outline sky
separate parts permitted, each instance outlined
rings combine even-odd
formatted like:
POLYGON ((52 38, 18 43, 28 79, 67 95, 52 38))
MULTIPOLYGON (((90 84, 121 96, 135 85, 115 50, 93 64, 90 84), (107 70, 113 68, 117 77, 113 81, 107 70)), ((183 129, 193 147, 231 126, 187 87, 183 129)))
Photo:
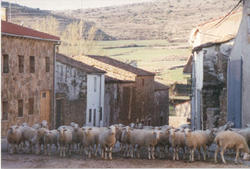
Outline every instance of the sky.
POLYGON ((93 8, 121 5, 128 4, 153 1, 155 0, 2 0, 8 2, 20 4, 21 5, 30 7, 35 8, 39 8, 43 10, 63 10, 68 9, 93 8))

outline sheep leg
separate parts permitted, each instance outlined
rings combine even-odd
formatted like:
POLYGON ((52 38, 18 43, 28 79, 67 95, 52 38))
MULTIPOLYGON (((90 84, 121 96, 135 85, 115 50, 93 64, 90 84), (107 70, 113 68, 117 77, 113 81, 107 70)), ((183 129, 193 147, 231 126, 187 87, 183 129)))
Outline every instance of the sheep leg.
POLYGON ((239 153, 239 148, 237 148, 236 153, 235 162, 237 165, 238 161, 239 153))
POLYGON ((206 157, 207 151, 206 150, 206 146, 207 145, 203 146, 203 157, 204 161, 206 161, 206 157))
POLYGON ((47 144, 44 144, 44 155, 47 155, 47 144))
POLYGON ((105 146, 104 153, 104 159, 106 160, 107 159, 108 151, 108 147, 105 146))
POLYGON ((94 152, 94 145, 95 147, 95 157, 97 157, 98 145, 97 143, 96 146, 94 144, 93 149, 94 152))
POLYGON ((201 159, 201 147, 197 149, 198 153, 198 158, 200 162, 201 159))
POLYGON ((173 154, 173 160, 175 160, 176 156, 176 148, 174 146, 173 151, 174 151, 173 154))
POLYGON ((155 157, 155 147, 153 145, 151 150, 152 150, 151 156, 152 154, 152 158, 154 161, 155 157))
POLYGON ((218 146, 215 151, 214 158, 215 163, 217 163, 217 155, 219 151, 220 147, 218 146))
POLYGON ((110 147, 109 150, 109 159, 112 160, 112 147, 110 147))
POLYGON ((140 158, 140 146, 138 144, 136 152, 137 156, 137 158, 140 158))
POLYGON ((148 158, 150 161, 151 157, 151 149, 149 145, 148 147, 148 158))
POLYGON ((192 152, 192 161, 194 161, 194 153, 195 149, 193 147, 192 152))
POLYGON ((179 160, 179 147, 177 147, 176 152, 176 159, 179 160))
POLYGON ((224 158, 224 152, 225 148, 222 148, 221 152, 220 152, 223 163, 226 164, 226 162, 224 158))

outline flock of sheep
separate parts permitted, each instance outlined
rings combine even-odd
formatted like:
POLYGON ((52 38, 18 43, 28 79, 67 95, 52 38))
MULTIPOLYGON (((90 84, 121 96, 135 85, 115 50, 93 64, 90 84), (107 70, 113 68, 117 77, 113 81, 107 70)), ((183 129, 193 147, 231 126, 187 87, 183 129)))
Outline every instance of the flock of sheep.
POLYGON ((8 150, 11 153, 22 151, 26 151, 39 154, 43 151, 44 155, 51 155, 53 144, 56 148, 56 154, 59 150, 60 157, 70 156, 72 151, 86 156, 90 159, 93 154, 96 156, 101 149, 101 158, 106 159, 112 159, 112 151, 117 142, 119 142, 119 149, 121 154, 125 157, 140 158, 142 146, 146 148, 148 159, 162 158, 171 151, 173 155, 173 160, 180 160, 179 154, 182 150, 182 158, 185 159, 187 154, 189 154, 189 160, 194 162, 195 151, 198 151, 198 156, 200 160, 200 153, 204 154, 202 159, 206 160, 207 150, 212 143, 216 143, 217 147, 214 157, 215 162, 217 162, 217 155, 220 149, 221 158, 225 164, 224 153, 226 149, 234 149, 236 153, 235 160, 236 164, 241 150, 246 156, 249 152, 248 144, 250 141, 250 127, 242 129, 232 129, 233 123, 230 122, 218 128, 203 130, 198 130, 192 131, 188 125, 183 125, 178 128, 174 128, 170 126, 166 125, 158 127, 144 126, 142 124, 136 125, 132 123, 128 126, 125 126, 121 124, 116 124, 109 127, 79 127, 79 125, 73 122, 67 126, 65 125, 53 130, 49 130, 46 121, 42 121, 44 122, 35 124, 31 127, 24 123, 21 125, 15 125, 10 127, 7 134, 8 150))

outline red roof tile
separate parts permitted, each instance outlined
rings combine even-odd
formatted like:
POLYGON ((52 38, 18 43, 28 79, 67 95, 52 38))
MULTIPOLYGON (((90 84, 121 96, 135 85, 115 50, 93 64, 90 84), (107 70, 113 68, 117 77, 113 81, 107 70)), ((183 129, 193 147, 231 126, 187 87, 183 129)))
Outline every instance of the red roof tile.
POLYGON ((36 30, 25 27, 15 24, 8 22, 2 20, 1 23, 1 32, 4 33, 12 35, 23 36, 27 37, 28 38, 39 38, 45 40, 59 41, 60 39, 59 37, 55 36, 45 33, 37 31, 36 30))

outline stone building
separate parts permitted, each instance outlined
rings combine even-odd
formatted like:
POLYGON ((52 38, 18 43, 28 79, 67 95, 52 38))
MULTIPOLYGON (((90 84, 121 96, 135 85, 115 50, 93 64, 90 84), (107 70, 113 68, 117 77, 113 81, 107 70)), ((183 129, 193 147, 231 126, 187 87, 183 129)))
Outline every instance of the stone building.
POLYGON ((5 136, 8 128, 12 125, 17 124, 21 124, 25 122, 32 125, 43 120, 47 120, 50 128, 54 125, 54 118, 53 114, 54 110, 54 74, 55 54, 56 48, 60 43, 60 39, 57 37, 31 29, 4 21, 1 21, 1 34, 2 42, 1 40, 2 55, 1 59, 2 66, 1 81, 2 117, 1 121, 2 129, 2 136, 5 136))
POLYGON ((236 127, 240 128, 241 127, 246 127, 246 124, 250 124, 250 106, 249 102, 250 94, 250 54, 250 0, 243 0, 243 7, 242 18, 238 32, 229 58, 228 69, 228 79, 227 77, 228 88, 227 92, 228 96, 228 120, 233 121, 236 127))
POLYGON ((133 111, 134 113, 135 109, 135 104, 133 104, 135 101, 135 82, 133 81, 125 80, 121 80, 107 76, 105 76, 105 103, 104 112, 108 113, 107 114, 107 118, 106 121, 108 121, 108 125, 110 125, 120 123, 127 125, 132 122, 132 115, 135 115, 131 112, 133 111))
POLYGON ((202 129, 216 127, 224 124, 227 120, 227 67, 229 58, 236 34, 237 33, 242 15, 241 12, 236 11, 232 13, 227 17, 222 19, 222 18, 210 21, 200 25, 192 31, 190 39, 190 43, 192 47, 192 54, 189 59, 188 63, 184 69, 185 73, 190 72, 190 66, 192 66, 191 77, 192 75, 192 85, 191 118, 192 129, 202 129))
POLYGON ((93 126, 104 126, 106 122, 105 121, 106 116, 103 112, 104 106, 104 75, 105 71, 100 70, 96 68, 85 64, 81 62, 77 61, 62 54, 57 53, 56 56, 55 79, 56 109, 56 127, 59 127, 61 125, 68 125, 72 122, 77 122, 80 126, 84 125, 93 126))
MULTIPOLYGON (((89 65, 94 66, 107 72, 106 77, 113 78, 113 82, 106 81, 106 94, 111 93, 107 91, 118 91, 122 93, 118 94, 112 93, 115 95, 109 94, 110 95, 104 98, 114 98, 119 97, 121 102, 112 101, 110 108, 116 107, 117 111, 120 110, 120 115, 112 115, 112 118, 115 118, 117 120, 111 120, 110 123, 115 123, 122 122, 127 124, 131 122, 142 122, 146 125, 159 125, 160 116, 156 114, 161 112, 155 112, 155 105, 154 107, 155 99, 155 94, 154 96, 155 89, 154 78, 155 74, 132 66, 111 58, 103 56, 95 56, 91 55, 89 56, 81 56, 73 57, 78 60, 83 62, 89 65), (123 104, 117 104, 122 103, 123 104)), ((168 112, 168 98, 165 102, 167 109, 165 110, 163 118, 167 117, 161 121, 167 122, 168 112)), ((109 111, 108 107, 105 111, 109 111)), ((168 89, 167 94, 168 96, 168 89)))

